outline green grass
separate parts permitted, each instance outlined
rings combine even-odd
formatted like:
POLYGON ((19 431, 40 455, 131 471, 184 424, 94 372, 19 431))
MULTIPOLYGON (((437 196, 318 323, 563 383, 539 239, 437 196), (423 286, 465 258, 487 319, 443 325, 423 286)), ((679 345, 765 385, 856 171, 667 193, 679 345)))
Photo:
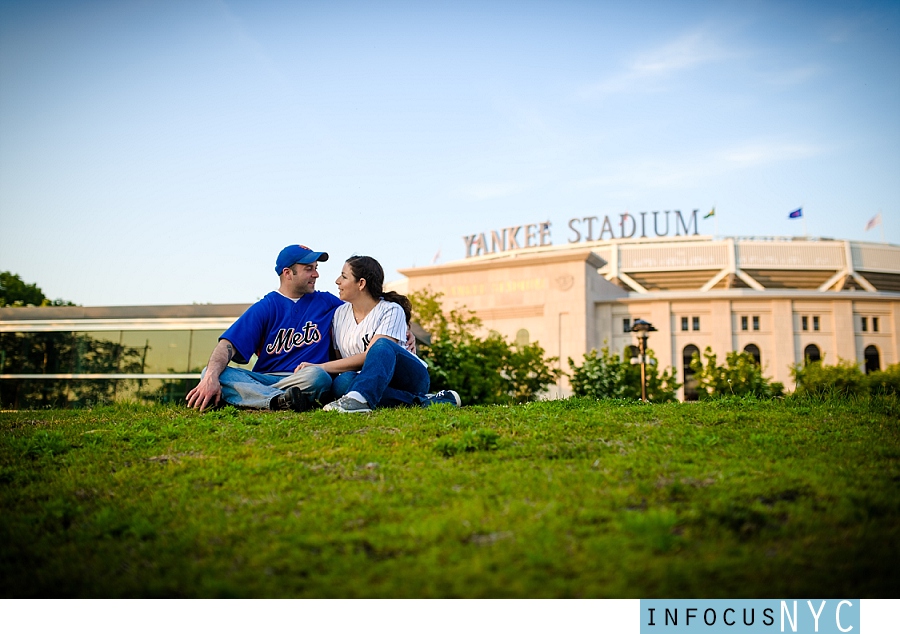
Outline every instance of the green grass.
POLYGON ((757 597, 823 596, 892 597, 900 595, 900 401, 892 398, 822 402, 733 400, 668 405, 570 400, 520 406, 386 410, 369 415, 239 411, 229 408, 201 415, 180 407, 121 406, 77 411, 25 411, 0 414, 0 596, 329 597, 757 597))

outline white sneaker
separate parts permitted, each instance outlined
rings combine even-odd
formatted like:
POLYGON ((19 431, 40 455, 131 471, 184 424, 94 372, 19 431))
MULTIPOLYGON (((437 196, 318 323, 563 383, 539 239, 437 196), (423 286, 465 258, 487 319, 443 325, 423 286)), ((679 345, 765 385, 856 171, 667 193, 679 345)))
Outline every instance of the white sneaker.
POLYGON ((348 395, 346 395, 333 402, 328 404, 323 407, 323 411, 337 411, 343 413, 367 413, 372 411, 366 402, 360 401, 348 395))

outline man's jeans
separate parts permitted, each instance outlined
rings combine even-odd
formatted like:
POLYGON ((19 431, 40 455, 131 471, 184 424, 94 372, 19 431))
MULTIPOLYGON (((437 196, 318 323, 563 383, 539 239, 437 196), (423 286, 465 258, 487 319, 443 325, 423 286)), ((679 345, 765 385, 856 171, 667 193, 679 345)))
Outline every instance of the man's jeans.
POLYGON ((333 388, 335 396, 339 398, 350 391, 358 391, 370 405, 378 407, 394 407, 404 405, 422 405, 430 386, 430 379, 427 369, 419 359, 401 346, 388 339, 382 338, 375 341, 368 349, 361 372, 343 372, 334 379, 333 388))
POLYGON ((290 387, 296 386, 315 400, 322 400, 331 388, 331 376, 319 367, 308 367, 292 374, 270 374, 260 373, 228 366, 219 377, 223 399, 229 404, 240 407, 262 409, 268 409, 273 398, 282 394, 290 387))

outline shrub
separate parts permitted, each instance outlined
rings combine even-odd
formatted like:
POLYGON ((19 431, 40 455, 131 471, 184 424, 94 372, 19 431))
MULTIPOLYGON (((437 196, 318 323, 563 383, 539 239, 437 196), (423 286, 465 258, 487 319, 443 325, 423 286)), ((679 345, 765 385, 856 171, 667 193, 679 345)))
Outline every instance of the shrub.
POLYGON ((790 369, 796 383, 796 394, 822 396, 831 395, 852 396, 900 394, 900 364, 894 364, 882 371, 875 371, 865 375, 857 363, 847 360, 839 359, 838 363, 832 366, 824 365, 820 360, 806 365, 796 364, 790 369))
POLYGON ((717 364, 717 355, 707 346, 704 351, 705 365, 696 352, 692 358, 690 366, 698 383, 698 392, 701 399, 722 396, 754 396, 764 398, 783 396, 783 383, 771 382, 762 375, 762 369, 750 353, 732 351, 727 354, 724 367, 717 364))
POLYGON ((598 399, 609 398, 626 398, 626 365, 620 361, 618 354, 610 354, 608 346, 603 346, 598 357, 597 349, 593 349, 584 355, 584 360, 582 366, 577 366, 570 357, 568 363, 571 370, 570 382, 575 396, 594 398, 598 399))
MULTIPOLYGON (((641 385, 640 366, 630 364, 630 356, 626 353, 621 359, 618 354, 610 354, 608 346, 603 346, 599 356, 595 349, 584 355, 584 363, 578 367, 570 357, 567 361, 572 372, 571 383, 575 395, 599 399, 612 398, 639 399, 641 395, 641 385)), ((660 374, 657 363, 647 365, 647 395, 650 402, 667 402, 675 400, 677 391, 680 385, 676 380, 674 369, 667 369, 660 374)), ((655 362, 656 358, 653 351, 648 351, 648 356, 655 362)))
POLYGON ((820 361, 813 362, 806 365, 796 364, 791 367, 791 373, 795 381, 795 394, 822 396, 828 395, 853 396, 867 394, 869 390, 865 376, 855 362, 839 359, 838 365, 826 366, 820 361))
POLYGON ((413 319, 432 335, 431 345, 421 346, 420 355, 428 364, 432 391, 447 389, 457 390, 464 404, 505 404, 533 401, 562 375, 561 371, 554 367, 557 357, 545 357, 545 350, 537 343, 515 346, 497 333, 492 333, 483 339, 474 333, 483 325, 479 318, 464 308, 444 312, 441 301, 442 294, 425 289, 408 295, 413 307, 413 319))
POLYGON ((887 367, 885 370, 872 372, 866 376, 866 380, 870 393, 875 394, 900 394, 900 362, 887 367))

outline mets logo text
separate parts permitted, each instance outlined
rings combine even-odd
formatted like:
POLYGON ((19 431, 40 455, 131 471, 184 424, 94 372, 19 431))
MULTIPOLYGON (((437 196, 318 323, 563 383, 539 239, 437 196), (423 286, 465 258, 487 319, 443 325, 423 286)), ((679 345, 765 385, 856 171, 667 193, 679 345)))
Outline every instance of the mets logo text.
POLYGON ((280 329, 277 334, 274 341, 266 346, 265 350, 268 354, 273 355, 289 351, 295 347, 312 344, 321 340, 321 335, 317 325, 308 320, 302 328, 296 331, 294 328, 280 329))

